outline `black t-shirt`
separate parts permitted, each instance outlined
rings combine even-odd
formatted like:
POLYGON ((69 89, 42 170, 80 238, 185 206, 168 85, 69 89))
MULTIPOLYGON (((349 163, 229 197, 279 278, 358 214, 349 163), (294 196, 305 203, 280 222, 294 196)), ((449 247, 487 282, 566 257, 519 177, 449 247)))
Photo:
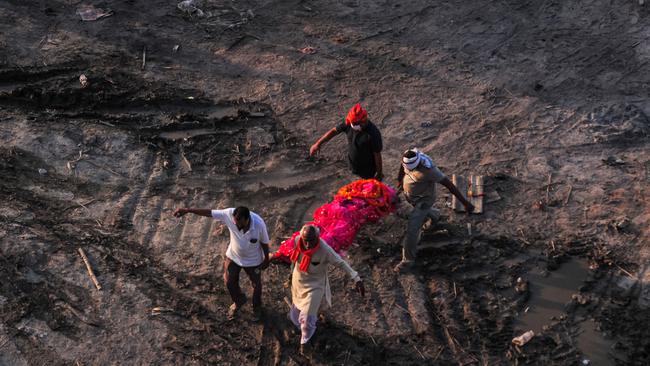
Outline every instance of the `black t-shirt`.
POLYGON ((348 159, 353 173, 361 177, 366 179, 374 177, 376 171, 376 167, 374 153, 381 152, 383 147, 381 134, 377 127, 370 120, 361 131, 356 131, 344 122, 335 127, 338 133, 345 132, 348 139, 348 159))

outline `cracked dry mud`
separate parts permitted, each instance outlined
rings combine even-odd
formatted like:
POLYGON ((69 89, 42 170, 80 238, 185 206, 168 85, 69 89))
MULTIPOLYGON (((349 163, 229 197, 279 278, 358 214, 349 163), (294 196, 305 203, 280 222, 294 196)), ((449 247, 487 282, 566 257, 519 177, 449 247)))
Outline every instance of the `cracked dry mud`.
POLYGON ((643 365, 649 363, 650 331, 649 202, 646 196, 649 180, 650 9, 639 2, 479 1, 201 1, 203 17, 179 11, 176 1, 87 1, 114 13, 96 22, 81 22, 74 11, 81 2, 68 0, 28 2, 9 0, 0 4, 0 291, 0 365, 207 364, 303 365, 432 364, 488 365, 501 364, 574 365, 588 359, 594 364, 643 365), (483 174, 486 178, 486 213, 467 217, 447 209, 448 193, 439 187, 438 203, 446 217, 442 225, 424 232, 417 271, 397 277, 391 270, 399 258, 405 219, 398 213, 362 230, 347 258, 366 281, 367 299, 358 299, 344 273, 334 271, 331 277, 335 303, 318 329, 312 360, 298 355, 298 337, 286 319, 289 269, 276 265, 265 272, 265 317, 261 323, 251 322, 251 309, 245 309, 239 322, 226 321, 229 300, 220 275, 228 231, 210 219, 188 216, 178 220, 170 215, 177 206, 222 207, 245 204, 266 218, 274 249, 342 186, 353 179, 346 166, 343 138, 329 142, 317 159, 306 159, 310 143, 342 119, 349 106, 361 100, 384 135, 384 167, 391 185, 401 151, 415 145, 429 153, 446 174, 483 174), (526 313, 551 303, 558 311, 526 346, 512 346, 511 339, 527 330, 526 313), (577 283, 541 299, 538 278, 566 275, 576 262, 583 266, 577 283), (84 247, 103 289, 96 291, 76 250, 84 247), (81 74, 88 78, 86 88, 78 82, 81 74), (531 286, 518 286, 519 277, 531 286), (311 46, 316 53, 299 52, 311 46))

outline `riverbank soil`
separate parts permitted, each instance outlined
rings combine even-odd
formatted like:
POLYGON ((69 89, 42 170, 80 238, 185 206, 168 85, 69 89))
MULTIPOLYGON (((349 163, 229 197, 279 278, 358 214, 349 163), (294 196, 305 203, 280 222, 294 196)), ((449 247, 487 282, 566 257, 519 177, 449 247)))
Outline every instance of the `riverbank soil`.
POLYGON ((88 1, 68 0, 34 1, 4 0, 0 6, 0 343, 0 365, 209 364, 237 365, 498 364, 572 365, 576 363, 642 365, 650 363, 649 208, 650 132, 650 8, 641 1, 399 1, 198 1, 180 8, 175 0, 88 1), (311 358, 298 353, 299 337, 286 318, 289 268, 275 264, 264 272, 265 313, 261 322, 253 322, 249 306, 232 322, 226 316, 230 301, 220 275, 229 232, 213 219, 189 215, 177 220, 171 213, 178 207, 219 208, 246 204, 266 220, 274 249, 353 178, 346 164, 345 138, 335 138, 314 158, 308 159, 309 145, 343 119, 349 107, 360 101, 383 134, 385 182, 393 185, 401 153, 412 146, 427 152, 447 175, 484 175, 485 213, 469 216, 449 210, 450 195, 444 187, 438 187, 438 203, 444 220, 424 232, 416 270, 399 276, 391 268, 399 261, 408 205, 402 201, 399 212, 361 230, 347 258, 364 280, 368 295, 362 300, 342 271, 331 270, 334 303, 318 329, 311 358), (78 249, 83 247, 102 290, 94 287, 78 249), (524 346, 512 346, 511 339, 533 328, 536 335, 524 346), (103 18, 82 22, 94 12, 103 18))

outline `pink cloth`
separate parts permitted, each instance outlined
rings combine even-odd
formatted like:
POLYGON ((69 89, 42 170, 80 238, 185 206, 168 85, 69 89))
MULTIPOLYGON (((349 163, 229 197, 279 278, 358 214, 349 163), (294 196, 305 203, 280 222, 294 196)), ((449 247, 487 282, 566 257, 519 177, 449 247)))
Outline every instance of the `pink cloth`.
MULTIPOLYGON (((352 244, 358 231, 364 224, 376 222, 383 217, 389 214, 395 210, 395 203, 396 193, 394 189, 374 179, 355 181, 341 188, 332 201, 321 206, 315 210, 313 220, 310 224, 318 226, 320 230, 320 237, 324 240, 339 254, 344 254, 352 244)), ((273 257, 288 261, 294 246, 295 239, 299 234, 299 230, 282 243, 273 257)))

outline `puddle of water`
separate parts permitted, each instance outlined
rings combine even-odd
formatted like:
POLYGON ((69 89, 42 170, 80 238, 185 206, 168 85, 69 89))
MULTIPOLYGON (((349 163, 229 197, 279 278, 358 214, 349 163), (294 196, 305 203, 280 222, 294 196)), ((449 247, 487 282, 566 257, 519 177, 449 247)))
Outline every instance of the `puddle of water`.
POLYGON ((589 319, 580 324, 581 332, 577 338, 578 349, 580 349, 584 356, 589 361, 592 366, 610 365, 615 361, 609 357, 608 352, 611 348, 613 344, 613 341, 604 338, 601 332, 597 328, 596 321, 589 319))
POLYGON ((528 304, 528 312, 521 314, 516 324, 517 328, 523 331, 532 330, 537 334, 541 332, 543 326, 551 322, 551 317, 558 317, 564 314, 565 305, 571 300, 571 295, 577 293, 579 288, 587 278, 588 272, 588 267, 586 262, 579 260, 572 260, 565 263, 557 270, 550 272, 548 276, 544 277, 539 269, 532 271, 526 276, 529 282, 531 295, 528 304))
POLYGON ((543 277, 541 270, 536 270, 529 272, 525 279, 528 279, 530 287, 530 299, 527 304, 528 312, 521 314, 517 323, 517 327, 524 331, 533 330, 537 334, 542 331, 542 326, 551 322, 551 317, 558 317, 564 314, 564 307, 571 299, 571 295, 576 294, 589 273, 589 269, 586 262, 579 260, 572 260, 561 265, 559 269, 549 273, 547 277, 543 277))
MULTIPOLYGON (((543 276, 541 270, 537 269, 526 275, 529 282, 531 296, 527 306, 529 311, 521 314, 514 326, 522 333, 528 330, 532 330, 537 334, 541 332, 544 325, 551 323, 551 317, 559 317, 565 314, 565 305, 571 301, 572 295, 579 292, 579 288, 588 277, 588 265, 584 260, 574 259, 565 263, 558 269, 549 273, 547 277, 543 276)), ((612 361, 608 355, 612 342, 605 339, 597 329, 596 324, 593 320, 587 320, 580 324, 581 332, 577 338, 577 347, 589 361, 591 365, 610 365, 612 361)))
POLYGON ((159 135, 161 138, 171 140, 177 140, 199 136, 204 135, 212 134, 216 134, 218 132, 213 128, 201 128, 199 129, 195 129, 175 131, 169 131, 161 132, 159 135))

